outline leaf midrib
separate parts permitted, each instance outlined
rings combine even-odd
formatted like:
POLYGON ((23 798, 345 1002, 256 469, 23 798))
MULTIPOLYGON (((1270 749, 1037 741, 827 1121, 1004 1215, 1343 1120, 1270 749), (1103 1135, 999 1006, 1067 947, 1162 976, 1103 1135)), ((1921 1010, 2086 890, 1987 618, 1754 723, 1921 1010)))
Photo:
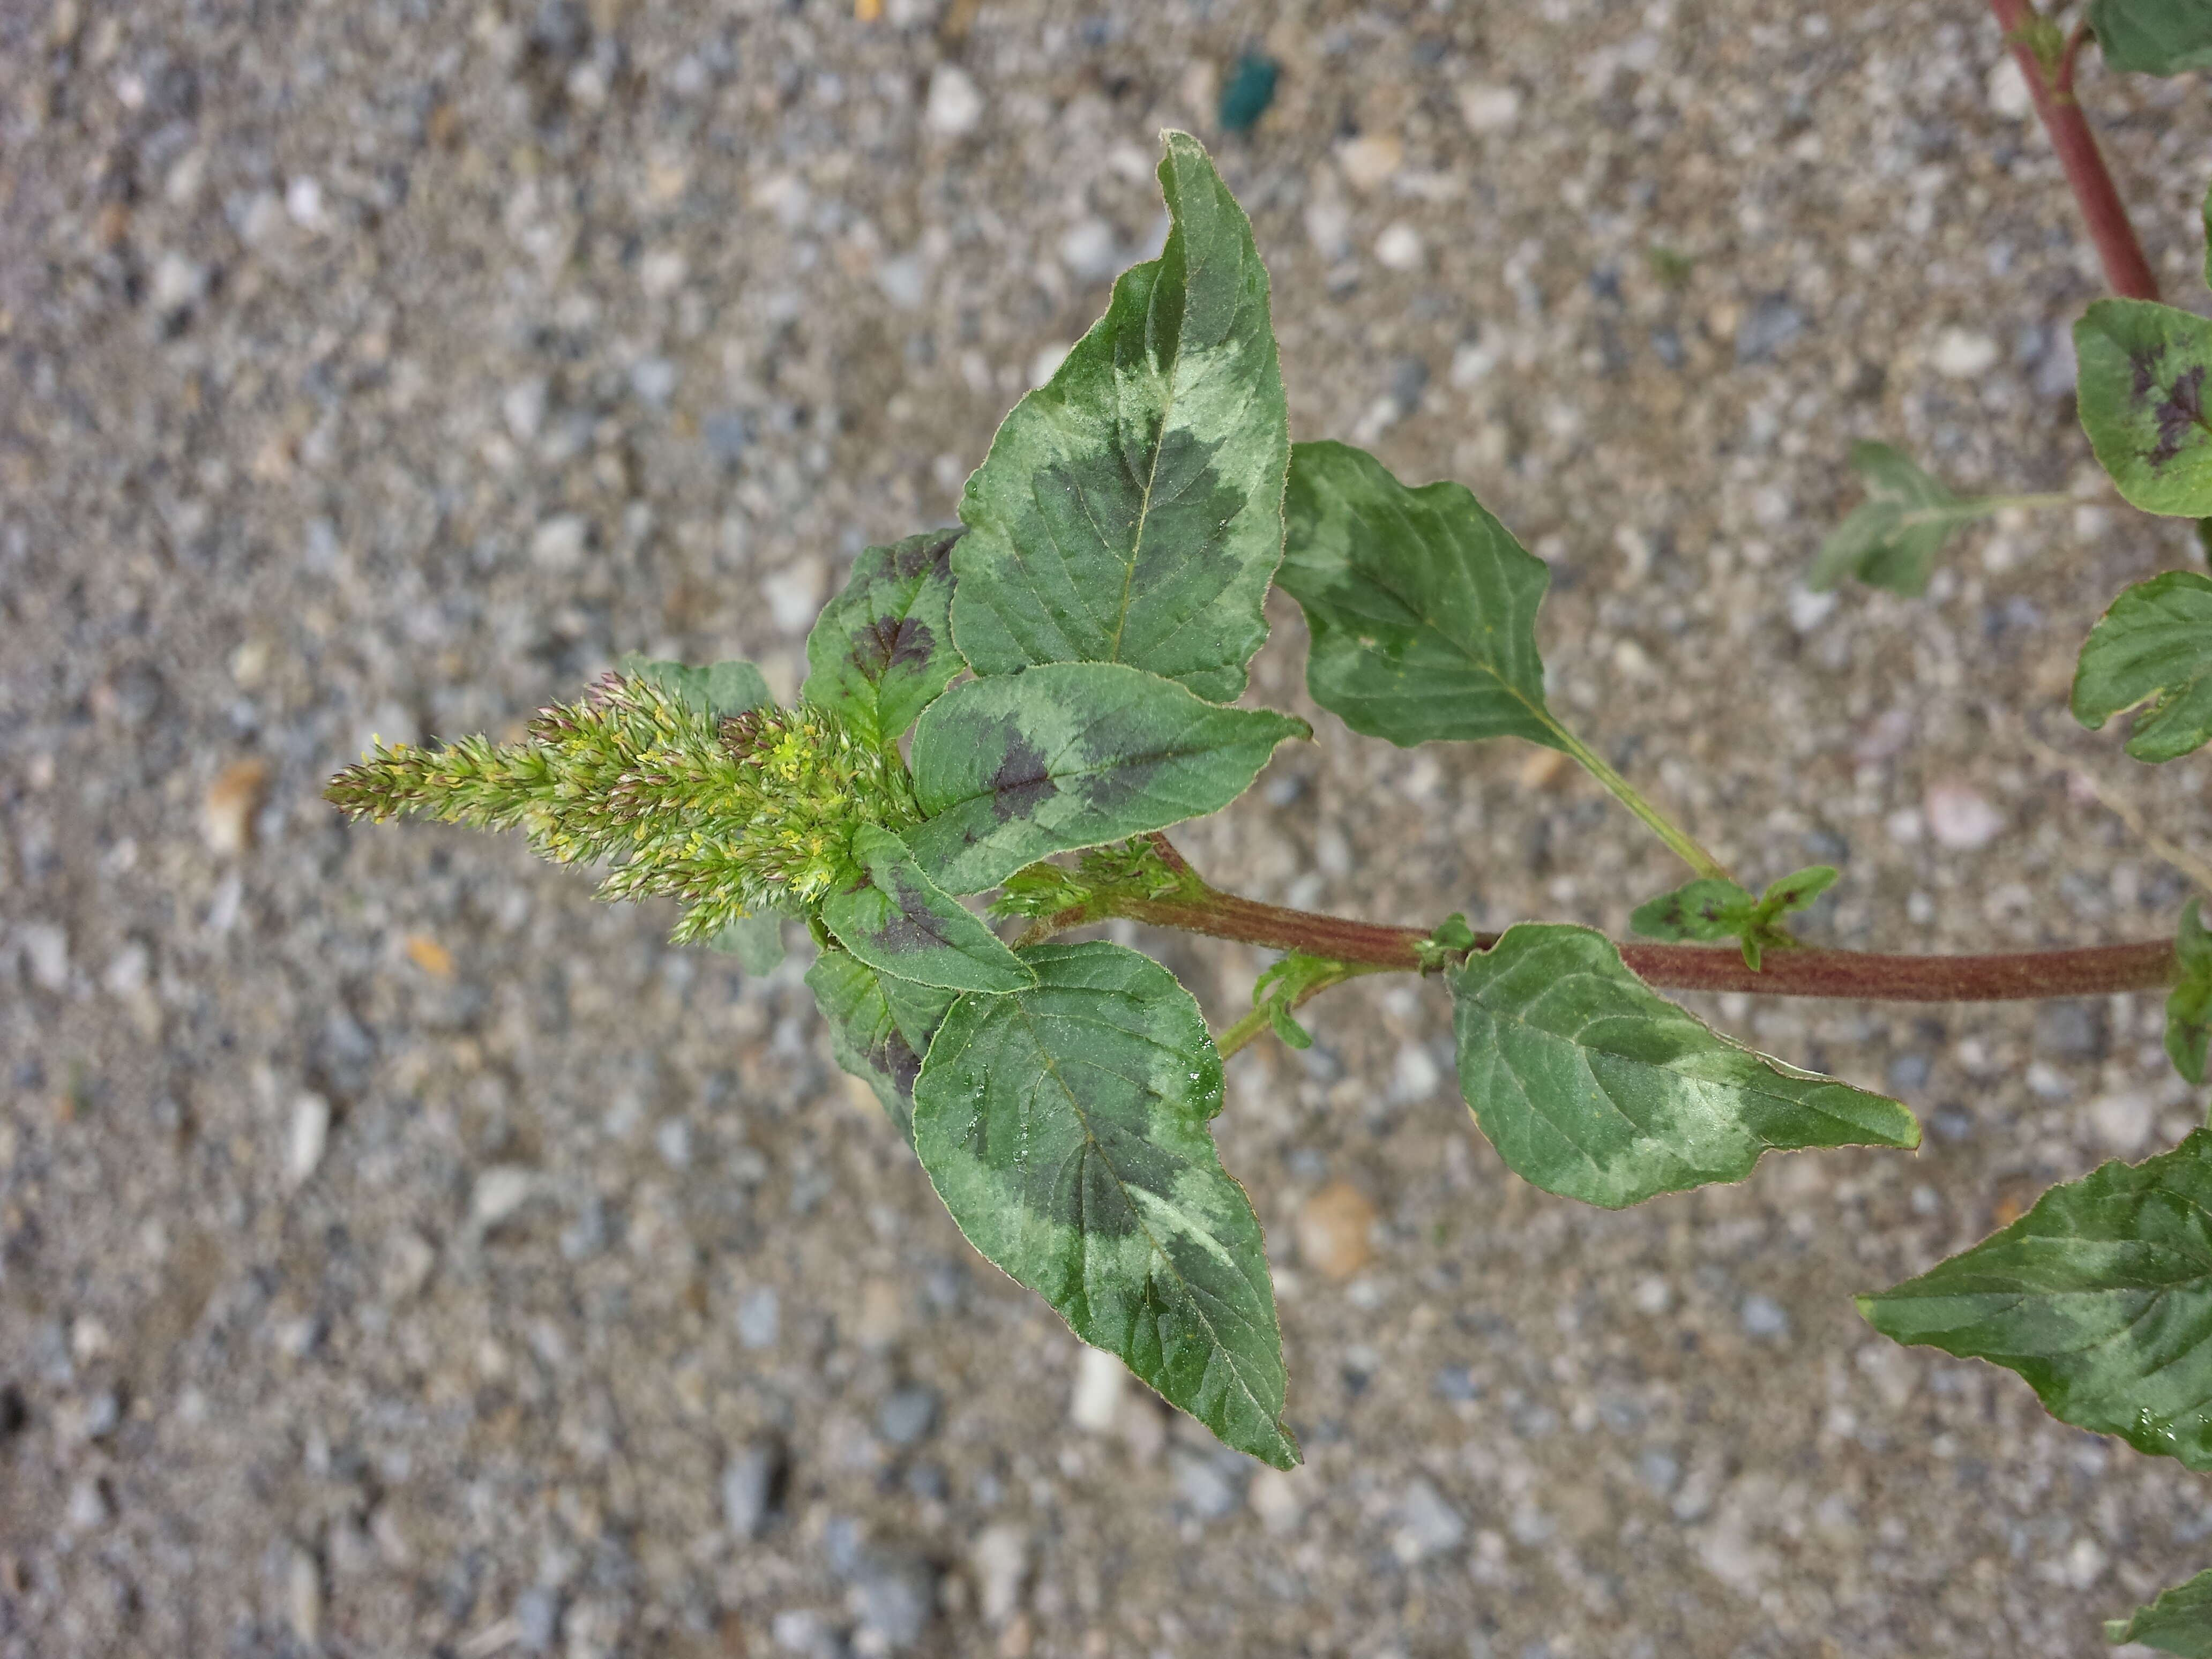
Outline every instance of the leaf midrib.
MULTIPOLYGON (((1135 1224, 1160 1263, 1183 1296, 1243 1395, 1273 1425, 1279 1418, 1254 1392, 1245 1376, 1242 1363, 1200 1305, 1198 1291, 1186 1279, 1148 1221, 1102 1143, 1092 1131, 1089 1115, 1062 1075, 1055 1058, 1038 1032, 1036 1021, 1019 997, 1014 998, 1013 1007, 1033 1048, 1077 1120, 1086 1146, 1108 1172, 1135 1224)), ((1165 1048, 1156 1038, 1144 1036, 1144 1040, 1165 1048)))

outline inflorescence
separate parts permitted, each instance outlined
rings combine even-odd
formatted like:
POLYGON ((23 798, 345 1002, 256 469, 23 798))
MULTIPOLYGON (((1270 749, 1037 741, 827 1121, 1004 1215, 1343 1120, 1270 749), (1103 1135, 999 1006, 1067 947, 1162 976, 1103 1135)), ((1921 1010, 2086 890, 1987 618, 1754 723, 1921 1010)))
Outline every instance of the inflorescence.
POLYGON ((790 914, 807 909, 853 873, 851 836, 864 822, 896 830, 918 818, 909 775, 897 755, 860 742, 833 711, 804 703, 792 709, 765 708, 718 719, 646 678, 609 675, 580 701, 541 710, 519 744, 470 737, 438 750, 381 744, 331 781, 325 797, 356 819, 417 816, 483 829, 523 828, 540 855, 562 864, 618 860, 598 890, 608 901, 672 896, 685 907, 671 939, 677 944, 702 942, 757 910, 790 914))

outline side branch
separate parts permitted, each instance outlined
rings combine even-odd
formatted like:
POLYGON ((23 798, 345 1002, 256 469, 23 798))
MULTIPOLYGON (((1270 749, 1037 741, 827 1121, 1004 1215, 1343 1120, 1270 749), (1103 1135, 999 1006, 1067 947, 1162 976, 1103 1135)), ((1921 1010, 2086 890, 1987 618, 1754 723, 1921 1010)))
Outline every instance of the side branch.
POLYGON ((2047 57, 2038 40, 2052 28, 2030 0, 1990 0, 1990 6, 2027 82, 2035 109, 2054 147, 2101 259, 2110 288, 2118 296, 2156 301, 2159 287, 2073 88, 2075 63, 2083 36, 2080 30, 2056 53, 2047 57))
MULTIPOLYGON (((2080 949, 1958 956, 1905 955, 1802 948, 1769 951, 1757 972, 1747 968, 1735 948, 1627 941, 1620 945, 1625 963, 1654 988, 1834 999, 1904 1001, 1994 1001, 2096 995, 2162 988, 2172 983, 2179 969, 2171 942, 2157 939, 2080 949)), ((1202 899, 1115 899, 1112 913, 1135 921, 1284 951, 1296 951, 1387 969, 1418 970, 1425 932, 1286 908, 1211 890, 1202 899)), ((1497 935, 1480 939, 1486 949, 1497 935)))

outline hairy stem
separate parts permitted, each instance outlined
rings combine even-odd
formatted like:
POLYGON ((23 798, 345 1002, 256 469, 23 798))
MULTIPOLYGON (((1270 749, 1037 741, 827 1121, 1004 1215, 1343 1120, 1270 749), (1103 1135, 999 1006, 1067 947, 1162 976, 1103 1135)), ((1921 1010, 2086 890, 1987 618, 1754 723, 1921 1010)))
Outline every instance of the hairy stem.
POLYGON ((2109 286, 2119 296, 2155 301, 2159 288, 2073 88, 2075 60, 2085 34, 2078 28, 2060 51, 2047 58, 2038 42, 2052 28, 2031 0, 1989 0, 2024 76, 2038 114, 2051 139, 2102 261, 2109 286))
POLYGON ((1666 845, 1701 876, 1733 881, 1731 872, 1715 855, 1669 819, 1593 750, 1555 721, 1547 722, 1566 752, 1660 837, 1666 845))
MULTIPOLYGON (((2178 971, 2172 945, 2163 939, 2079 949, 1954 956, 1902 955, 1799 947, 1771 951, 1758 971, 1747 968, 1736 948, 1626 940, 1619 945, 1626 965, 1656 989, 1751 993, 1767 995, 1895 1001, 1994 1001, 2097 995, 2163 988, 2173 982, 2178 971)), ((1426 932, 1283 908, 1208 889, 1200 895, 1154 899, 1116 896, 1105 913, 1146 924, 1283 951, 1296 951, 1384 970, 1418 971, 1426 932)), ((1041 934, 1097 918, 1073 913, 1040 923, 1041 934)), ((1479 948, 1488 948, 1497 935, 1479 938, 1479 948)))

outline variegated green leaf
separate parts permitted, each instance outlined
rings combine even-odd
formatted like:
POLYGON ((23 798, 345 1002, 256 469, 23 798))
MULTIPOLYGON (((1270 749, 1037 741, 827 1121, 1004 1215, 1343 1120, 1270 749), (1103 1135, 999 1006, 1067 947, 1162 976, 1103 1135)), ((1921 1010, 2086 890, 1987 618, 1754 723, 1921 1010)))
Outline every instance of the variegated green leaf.
POLYGON ((1217 811, 1243 793, 1283 738, 1310 734, 1303 721, 1272 711, 1223 708, 1205 702, 1171 680, 1118 664, 1047 664, 1013 676, 970 681, 949 691, 927 710, 917 726, 913 750, 916 798, 926 821, 906 832, 921 865, 950 893, 975 892, 1052 854, 1115 841, 1217 811))
POLYGON ((953 549, 955 638, 979 676, 1009 675, 1036 663, 1122 662, 1167 677, 1212 702, 1230 702, 1244 689, 1248 663, 1267 635, 1261 605, 1280 554, 1288 420, 1268 311, 1268 283, 1247 219, 1195 138, 1170 131, 1158 174, 1172 222, 1162 255, 1121 275, 1104 316, 1078 342, 1047 384, 1024 398, 1002 423, 984 462, 967 483, 959 514, 971 532, 953 549))
POLYGON ((1286 1382, 1277 1317, 1260 1227, 1245 1192, 1222 1169, 1207 1123, 1223 1099, 1223 1069, 1194 1000, 1163 967, 1122 946, 1093 943, 1037 947, 1022 954, 1038 975, 1037 988, 1001 997, 962 996, 938 1033, 915 1090, 915 1140, 922 1164, 961 1230, 985 1256, 1046 1298, 1081 1340, 1120 1355, 1139 1378, 1234 1447, 1283 1468, 1299 1462, 1296 1442, 1282 1421, 1286 1382))
POLYGON ((913 1143, 913 1087, 933 1034, 954 1000, 955 994, 884 976, 842 950, 826 950, 808 971, 805 981, 828 1026, 833 1055, 842 1070, 867 1083, 908 1143, 913 1143))
POLYGON ((801 694, 805 702, 837 709, 861 740, 881 745, 898 739, 963 666, 951 635, 951 551, 961 531, 933 532, 862 551, 842 592, 822 612, 807 637, 810 672, 801 694))
POLYGON ((2212 1471, 2212 1129, 2197 1128, 2177 1149, 2132 1166, 2113 1161, 2045 1193, 2026 1215, 1975 1246, 1899 1286, 1858 1299, 1861 1312, 1877 1330, 1901 1343, 1934 1346, 1957 1357, 1984 1359, 2021 1374, 2055 1418, 2081 1428, 2121 1437, 2142 1452, 2174 1457, 2194 1471, 2212 1471))
POLYGON ((2092 0, 2087 18, 2106 64, 2115 70, 2166 76, 2212 68, 2212 0, 2092 0))
POLYGON ((1668 1192, 1745 1178, 1765 1151, 1861 1145, 1917 1147, 1919 1126, 1899 1103, 1783 1064, 1742 1047, 1655 994, 1624 965, 1617 945, 1596 931, 1567 925, 1517 924, 1450 975, 1462 1090, 1483 1131, 1515 1172, 1544 1189, 1614 1209, 1668 1192))
POLYGON ((1287 546, 1279 582, 1304 608, 1311 637, 1307 678, 1313 697, 1357 731, 1408 747, 1427 740, 1516 737, 1555 748, 1570 748, 1547 709, 1534 624, 1550 574, 1462 485, 1443 481, 1409 489, 1364 451, 1326 441, 1296 446, 1285 506, 1287 546))
POLYGON ((2148 704, 2135 719, 2125 748, 2130 756, 2147 763, 2161 763, 2191 753, 2212 738, 2212 580, 2195 572, 2171 570, 2124 589, 2093 629, 2080 653, 2070 702, 2075 719, 2091 730, 2099 730, 2113 714, 2148 704))
POLYGON ((884 974, 944 989, 1000 994, 1034 985, 1035 976, 985 924, 930 881, 899 836, 872 825, 861 825, 854 836, 853 850, 858 871, 855 879, 832 891, 823 904, 823 924, 855 957, 884 974))
POLYGON ((2097 459, 2127 501, 2148 512, 2196 518, 2212 514, 2212 423, 2205 405, 2205 378, 2212 365, 2212 321, 2151 301, 2106 298, 2092 303, 2073 329, 2077 358, 2077 408, 2097 459))

